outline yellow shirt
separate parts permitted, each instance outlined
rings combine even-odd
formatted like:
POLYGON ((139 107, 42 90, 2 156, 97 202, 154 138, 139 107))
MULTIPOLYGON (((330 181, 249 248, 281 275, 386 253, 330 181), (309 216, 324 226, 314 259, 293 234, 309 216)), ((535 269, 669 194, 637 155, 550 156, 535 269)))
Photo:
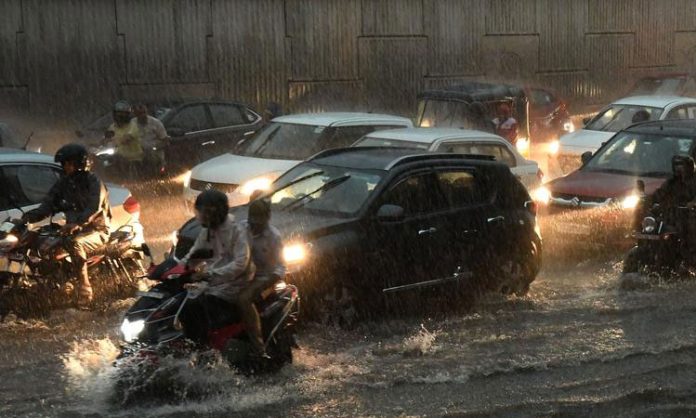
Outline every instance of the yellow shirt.
POLYGON ((116 154, 130 161, 141 161, 144 157, 139 130, 137 126, 136 120, 134 117, 127 125, 117 126, 114 122, 108 129, 114 132, 113 142, 116 148, 116 154))

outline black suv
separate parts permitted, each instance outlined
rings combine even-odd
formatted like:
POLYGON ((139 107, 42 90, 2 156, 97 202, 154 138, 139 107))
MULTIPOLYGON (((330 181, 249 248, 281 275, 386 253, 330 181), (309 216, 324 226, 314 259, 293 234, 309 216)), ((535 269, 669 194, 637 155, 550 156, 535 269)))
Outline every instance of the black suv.
MULTIPOLYGON (((167 164, 172 168, 190 168, 203 161, 235 149, 237 145, 260 128, 261 117, 247 105, 237 102, 231 101, 200 99, 189 99, 187 100, 173 100, 145 101, 150 114, 162 122, 172 140, 165 150, 167 164)), ((76 133, 89 145, 96 145, 102 140, 104 133, 113 121, 111 111, 93 121, 76 133)))
MULTIPOLYGON (((358 311, 376 307, 386 299, 396 299, 419 290, 445 288, 464 299, 484 290, 497 290, 507 293, 525 294, 541 267, 541 241, 536 224, 536 208, 523 185, 513 176, 506 165, 492 161, 492 157, 434 153, 420 154, 412 149, 390 148, 345 148, 325 151, 298 165, 276 180, 273 192, 269 193, 273 211, 272 223, 280 229, 285 241, 284 256, 289 272, 289 280, 302 288, 304 307, 309 302, 311 312, 329 299, 350 301, 358 311)), ((179 232, 177 256, 183 256, 198 232, 192 219, 179 232)), ((246 207, 231 209, 238 219, 246 218, 246 207)))

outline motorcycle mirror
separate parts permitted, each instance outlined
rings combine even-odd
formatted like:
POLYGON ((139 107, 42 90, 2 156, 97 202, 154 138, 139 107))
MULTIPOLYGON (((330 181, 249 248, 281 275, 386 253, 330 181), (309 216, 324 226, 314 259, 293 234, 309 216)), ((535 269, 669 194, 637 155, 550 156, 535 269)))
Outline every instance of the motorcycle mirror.
POLYGON ((141 247, 144 255, 145 255, 148 257, 152 257, 150 248, 149 247, 146 243, 143 243, 141 247))
POLYGON ((645 185, 644 181, 639 179, 636 183, 636 190, 642 194, 646 193, 645 192, 645 185))

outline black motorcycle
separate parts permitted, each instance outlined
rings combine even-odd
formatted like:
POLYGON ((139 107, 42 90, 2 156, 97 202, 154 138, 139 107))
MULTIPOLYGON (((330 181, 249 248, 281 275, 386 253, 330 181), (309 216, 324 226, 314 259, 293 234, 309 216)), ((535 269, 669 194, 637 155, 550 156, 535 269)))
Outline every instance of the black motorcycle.
MULTIPOLYGON (((4 312, 16 293, 24 295, 35 293, 32 297, 37 298, 37 305, 47 310, 53 305, 60 305, 77 297, 76 272, 65 244, 71 238, 61 233, 61 226, 53 222, 37 228, 29 228, 28 224, 20 220, 6 220, 0 224, 0 259, 3 259, 4 271, 0 271, 0 289, 4 312)), ((89 256, 87 263, 95 293, 95 300, 126 296, 135 290, 139 278, 145 271, 141 261, 145 258, 140 247, 134 244, 136 234, 132 226, 125 225, 110 234, 108 241, 97 251, 89 256)))
POLYGON ((641 200, 636 211, 637 217, 634 221, 634 230, 632 237, 637 241, 635 246, 629 251, 624 259, 623 268, 623 274, 636 273, 643 273, 651 276, 666 277, 675 275, 682 275, 695 265, 689 253, 688 233, 690 224, 695 217, 696 210, 685 206, 681 206, 669 209, 670 217, 666 217, 666 209, 657 204, 649 208, 645 207, 647 199, 644 192, 644 187, 639 181, 638 190, 641 194, 641 200), (665 220, 670 218, 671 222, 665 220))
MULTIPOLYGON (((232 309, 226 317, 209 317, 211 331, 203 347, 193 347, 184 336, 184 327, 196 325, 182 323, 181 314, 189 300, 196 296, 196 291, 187 289, 184 284, 190 283, 195 269, 183 265, 172 255, 159 265, 151 264, 146 277, 158 283, 146 292, 138 292, 139 298, 127 312, 121 326, 124 342, 118 364, 133 362, 141 364, 145 358, 152 364, 156 364, 161 356, 191 354, 192 350, 216 350, 232 366, 246 374, 275 371, 292 361, 292 348, 297 346, 294 339, 294 329, 298 320, 300 300, 297 288, 282 281, 270 284, 255 303, 262 321, 263 335, 269 359, 254 356, 240 314, 232 309)), ((190 266, 212 256, 203 250, 192 254, 190 266)), ((150 256, 149 249, 144 245, 145 253, 150 256)))

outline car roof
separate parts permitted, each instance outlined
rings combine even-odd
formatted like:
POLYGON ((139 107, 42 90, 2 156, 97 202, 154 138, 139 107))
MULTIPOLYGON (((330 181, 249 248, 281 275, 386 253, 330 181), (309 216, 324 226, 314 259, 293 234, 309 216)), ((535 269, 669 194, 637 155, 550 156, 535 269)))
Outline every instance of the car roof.
POLYGON ((492 133, 474 130, 450 128, 401 128, 399 129, 393 129, 376 131, 366 135, 366 137, 378 139, 386 139, 407 141, 430 144, 439 140, 454 139, 480 139, 505 141, 504 139, 492 133))
POLYGON ((629 127, 624 131, 646 134, 665 135, 675 135, 689 137, 696 137, 696 120, 685 119, 681 120, 672 120, 652 121, 636 124, 629 127))
POLYGON ((0 147, 0 163, 54 163, 54 157, 50 155, 27 151, 21 149, 2 147, 0 147))
POLYGON ((446 160, 450 161, 457 160, 465 161, 469 164, 486 164, 503 165, 494 161, 494 157, 481 155, 467 155, 448 153, 434 153, 412 148, 392 147, 351 147, 332 149, 320 152, 308 160, 318 164, 332 166, 361 169, 388 170, 401 163, 435 160, 446 160))
POLYGON ((398 116, 382 114, 353 112, 324 112, 320 113, 314 113, 294 114, 282 116, 273 119, 273 122, 307 125, 327 126, 335 126, 343 124, 349 124, 364 123, 368 124, 391 123, 397 123, 403 125, 411 126, 412 122, 406 118, 398 116))
POLYGON ((632 105, 653 107, 660 108, 664 108, 673 103, 696 103, 696 99, 679 96, 667 95, 643 95, 639 96, 632 96, 619 99, 611 104, 624 105, 632 105))

